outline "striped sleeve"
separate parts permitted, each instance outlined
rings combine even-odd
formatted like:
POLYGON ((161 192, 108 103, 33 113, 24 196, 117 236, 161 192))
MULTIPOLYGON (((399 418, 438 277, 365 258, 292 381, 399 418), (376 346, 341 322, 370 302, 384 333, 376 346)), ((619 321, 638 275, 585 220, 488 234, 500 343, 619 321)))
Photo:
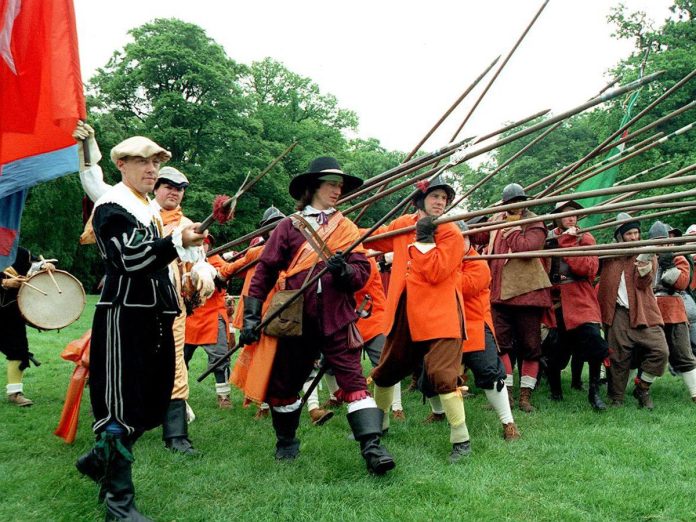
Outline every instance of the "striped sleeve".
POLYGON ((146 227, 138 222, 117 205, 107 204, 98 207, 95 211, 93 222, 98 245, 102 254, 110 265, 120 273, 130 275, 147 274, 162 269, 177 257, 177 253, 171 237, 161 238, 155 224, 146 227))

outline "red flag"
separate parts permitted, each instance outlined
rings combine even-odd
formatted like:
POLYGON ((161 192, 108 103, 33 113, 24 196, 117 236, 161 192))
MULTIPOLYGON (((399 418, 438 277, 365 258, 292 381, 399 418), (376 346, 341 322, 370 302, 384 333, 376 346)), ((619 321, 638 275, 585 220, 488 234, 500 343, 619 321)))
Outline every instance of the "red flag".
POLYGON ((72 0, 0 0, 0 270, 10 265, 14 260, 18 243, 21 214, 27 189, 35 184, 77 171, 78 165, 75 141, 71 136, 78 119, 85 119, 86 113, 80 70, 74 11, 72 0))
POLYGON ((72 0, 0 0, 0 165, 22 158, 59 149, 76 143, 71 135, 78 119, 84 119, 86 114, 80 68, 74 10, 72 0))

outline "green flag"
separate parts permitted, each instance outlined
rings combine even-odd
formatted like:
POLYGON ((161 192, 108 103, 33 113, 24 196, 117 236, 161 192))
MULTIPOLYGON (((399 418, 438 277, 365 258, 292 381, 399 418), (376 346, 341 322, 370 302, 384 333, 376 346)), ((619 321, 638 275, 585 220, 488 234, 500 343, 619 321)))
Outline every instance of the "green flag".
MULTIPOLYGON (((615 183, 617 175, 619 171, 619 166, 617 165, 598 174, 582 182, 576 189, 575 194, 587 191, 610 187, 615 183)), ((640 92, 640 89, 631 94, 627 104, 625 113, 620 123, 620 127, 624 126, 631 118, 631 112, 640 92)), ((585 208, 589 208, 602 202, 613 196, 598 196, 589 198, 575 199, 585 208)), ((600 214, 594 214, 582 219, 581 226, 586 227, 598 224, 601 221, 600 214)), ((621 143, 611 149, 606 158, 605 161, 618 154, 625 148, 625 144, 621 143)), ((621 139, 629 133, 627 129, 622 134, 621 139)))

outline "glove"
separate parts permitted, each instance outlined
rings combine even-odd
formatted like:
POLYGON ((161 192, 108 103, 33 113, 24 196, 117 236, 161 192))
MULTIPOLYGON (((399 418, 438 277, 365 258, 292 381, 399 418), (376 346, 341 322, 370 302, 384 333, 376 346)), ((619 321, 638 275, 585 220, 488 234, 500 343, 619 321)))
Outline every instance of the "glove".
POLYGON ((200 294, 202 298, 207 299, 212 295, 215 289, 215 285, 214 280, 217 273, 216 269, 211 265, 204 261, 199 261, 192 266, 191 271, 191 280, 195 288, 200 294))
POLYGON ((674 254, 667 252, 659 254, 658 259, 658 263, 660 268, 664 271, 668 270, 671 268, 675 267, 674 260, 674 254))
POLYGON ((255 343, 260 339, 260 331, 258 327, 261 322, 261 313, 263 302, 259 299, 249 296, 243 296, 244 311, 243 314, 243 324, 240 333, 239 340, 241 345, 247 345, 255 343))
POLYGON ((435 243, 434 235, 438 225, 434 223, 435 217, 433 216, 426 216, 418 220, 416 224, 416 242, 425 243, 435 243))
POLYGON ((342 253, 339 251, 326 261, 327 270, 333 275, 334 278, 344 282, 349 282, 354 273, 354 269, 346 261, 342 253))
POLYGON ((72 136, 78 141, 78 155, 80 163, 80 173, 90 167, 89 166, 97 164, 101 160, 102 156, 95 138, 95 133, 93 128, 89 125, 79 120, 76 128, 72 136), (87 154, 89 157, 89 161, 86 161, 85 152, 85 145, 87 145, 87 154))

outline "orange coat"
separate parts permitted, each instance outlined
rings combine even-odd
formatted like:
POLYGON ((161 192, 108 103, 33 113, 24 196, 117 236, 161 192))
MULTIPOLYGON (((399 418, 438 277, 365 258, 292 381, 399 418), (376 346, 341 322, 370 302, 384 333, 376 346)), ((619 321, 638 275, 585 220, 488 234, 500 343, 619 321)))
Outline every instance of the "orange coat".
MULTIPOLYGON (((406 307, 411 337, 415 342, 446 338, 465 338, 463 311, 459 272, 464 253, 465 243, 459 228, 453 223, 446 223, 438 226, 435 233, 435 247, 423 254, 415 247, 415 231, 373 241, 365 242, 368 248, 384 252, 393 252, 394 256, 387 298, 387 305, 384 332, 391 332, 401 294, 406 291, 406 307)), ((418 214, 410 214, 399 217, 386 226, 381 227, 374 233, 378 234, 414 225, 418 219, 418 214)))
MULTIPOLYGON (((224 300, 225 290, 215 290, 211 297, 208 298, 203 305, 195 309, 193 313, 187 316, 186 320, 185 337, 186 344, 198 345, 213 344, 217 343, 218 337, 218 316, 222 316, 226 326, 225 331, 228 332, 228 320, 224 300)), ((216 255, 208 258, 208 262, 213 266, 218 269, 225 263, 220 256, 216 255)))
POLYGON ((487 262, 481 261, 467 260, 468 257, 479 257, 478 253, 472 248, 467 252, 461 265, 461 291, 464 302, 464 312, 466 320, 466 328, 467 338, 463 343, 462 352, 484 351, 485 347, 485 325, 494 333, 493 321, 491 312, 490 295, 491 272, 487 262))
MULTIPOLYGON (((227 279, 233 273, 245 265, 259 258, 263 250, 263 246, 256 246, 250 248, 242 257, 230 263, 225 263, 219 268, 219 272, 223 278, 227 279)), ((235 310, 232 322, 232 326, 237 329, 241 329, 243 321, 243 299, 240 299, 235 310)), ((240 295, 243 296, 247 294, 251 281, 255 272, 255 266, 252 266, 242 274, 237 275, 244 278, 243 286, 240 295)))
POLYGON ((356 325, 361 335, 365 342, 369 341, 379 335, 384 333, 386 298, 382 283, 381 277, 377 263, 374 258, 368 258, 370 265, 370 275, 365 286, 355 293, 356 306, 360 307, 367 294, 371 301, 366 305, 365 310, 371 312, 368 317, 358 319, 356 325))

